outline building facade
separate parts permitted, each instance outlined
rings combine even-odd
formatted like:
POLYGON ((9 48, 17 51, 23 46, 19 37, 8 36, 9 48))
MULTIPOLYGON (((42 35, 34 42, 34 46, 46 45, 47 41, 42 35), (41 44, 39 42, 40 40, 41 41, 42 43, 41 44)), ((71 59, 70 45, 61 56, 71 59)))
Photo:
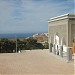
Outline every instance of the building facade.
POLYGON ((49 19, 48 22, 48 31, 49 37, 48 35, 49 38, 48 39, 49 43, 57 44, 61 45, 65 45, 71 47, 72 47, 73 38, 75 42, 75 14, 66 14, 64 15, 59 16, 49 19))

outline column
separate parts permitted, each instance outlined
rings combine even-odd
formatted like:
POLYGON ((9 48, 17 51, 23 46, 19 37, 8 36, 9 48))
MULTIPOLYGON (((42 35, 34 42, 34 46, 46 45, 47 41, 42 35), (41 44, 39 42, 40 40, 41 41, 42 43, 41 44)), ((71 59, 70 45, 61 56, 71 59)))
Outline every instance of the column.
POLYGON ((56 54, 55 45, 54 43, 53 48, 53 53, 56 54))
POLYGON ((50 52, 52 52, 52 49, 53 45, 54 44, 50 43, 50 52))
POLYGON ((60 57, 63 57, 63 47, 64 46, 60 45, 60 50, 59 51, 60 57))
POLYGON ((71 51, 72 47, 68 47, 66 48, 67 50, 67 61, 68 63, 71 59, 72 61, 72 49, 71 51))

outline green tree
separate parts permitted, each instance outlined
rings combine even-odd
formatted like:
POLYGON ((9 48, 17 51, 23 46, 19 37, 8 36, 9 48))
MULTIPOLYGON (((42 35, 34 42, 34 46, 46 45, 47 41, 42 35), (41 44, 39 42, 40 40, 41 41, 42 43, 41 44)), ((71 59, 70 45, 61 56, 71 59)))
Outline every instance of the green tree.
POLYGON ((15 48, 15 43, 14 42, 7 39, 2 39, 0 40, 1 46, 1 50, 0 51, 5 53, 8 52, 13 52, 13 51, 15 48))

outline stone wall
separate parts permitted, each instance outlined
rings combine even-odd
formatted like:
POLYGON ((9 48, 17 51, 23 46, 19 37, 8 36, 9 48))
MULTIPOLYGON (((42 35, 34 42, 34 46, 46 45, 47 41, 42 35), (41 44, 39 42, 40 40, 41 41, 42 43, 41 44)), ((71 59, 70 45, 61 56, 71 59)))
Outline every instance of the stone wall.
MULTIPOLYGON (((71 36, 71 42, 69 42, 71 45, 72 46, 73 39, 75 39, 75 19, 71 19, 69 20, 69 24, 71 27, 71 32, 70 30, 71 36)), ((69 37, 70 37, 70 36, 69 35, 69 37)))
POLYGON ((48 30, 49 36, 48 41, 50 38, 51 37, 52 37, 51 42, 54 43, 54 34, 57 34, 59 37, 59 45, 61 41, 62 36, 63 38, 63 42, 66 46, 70 46, 71 48, 72 44, 74 38, 75 40, 75 15, 70 14, 66 14, 68 15, 60 16, 56 17, 49 20, 48 23, 48 30))
MULTIPOLYGON (((49 34, 49 38, 50 38, 50 36, 53 38, 51 39, 53 44, 54 41, 54 34, 58 34, 59 38, 61 41, 62 36, 64 41, 63 42, 63 43, 68 46, 68 36, 67 38, 68 34, 68 20, 66 19, 67 20, 62 20, 51 22, 48 24, 49 28, 48 30, 49 34)), ((59 40, 59 44, 60 42, 59 40)), ((48 40, 49 40, 49 39, 48 39, 48 40)))

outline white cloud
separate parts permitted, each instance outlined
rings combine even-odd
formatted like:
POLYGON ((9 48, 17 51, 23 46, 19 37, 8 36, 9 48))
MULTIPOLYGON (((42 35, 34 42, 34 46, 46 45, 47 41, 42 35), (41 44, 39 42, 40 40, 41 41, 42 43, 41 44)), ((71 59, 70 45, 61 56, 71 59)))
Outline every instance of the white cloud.
POLYGON ((47 31, 48 27, 47 22, 48 19, 55 16, 67 13, 71 12, 69 13, 73 12, 74 8, 73 7, 73 1, 71 0, 55 2, 53 0, 37 1, 36 3, 36 0, 35 1, 33 0, 1 0, 0 3, 0 32, 16 32, 14 31, 19 32, 25 31, 26 32, 30 31, 28 32, 41 31, 39 32, 43 31, 47 31))

